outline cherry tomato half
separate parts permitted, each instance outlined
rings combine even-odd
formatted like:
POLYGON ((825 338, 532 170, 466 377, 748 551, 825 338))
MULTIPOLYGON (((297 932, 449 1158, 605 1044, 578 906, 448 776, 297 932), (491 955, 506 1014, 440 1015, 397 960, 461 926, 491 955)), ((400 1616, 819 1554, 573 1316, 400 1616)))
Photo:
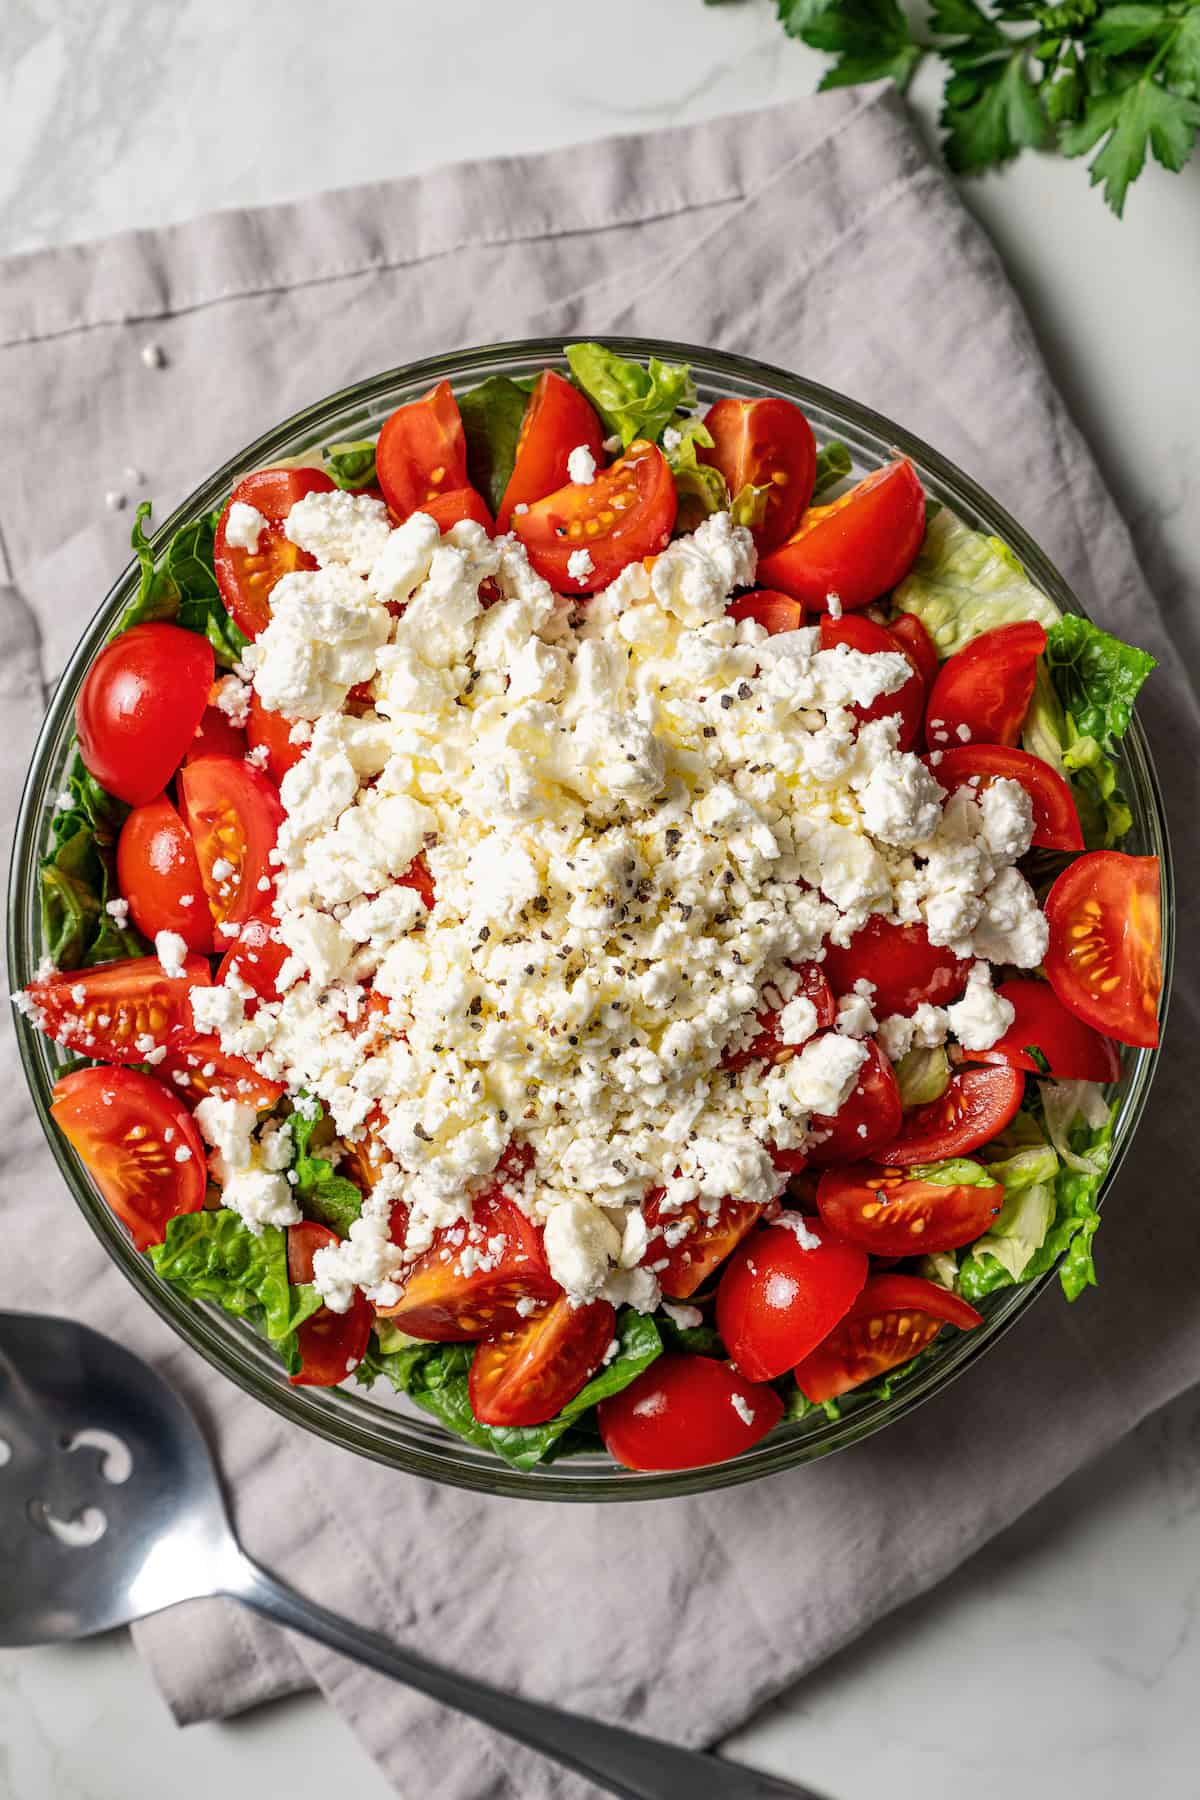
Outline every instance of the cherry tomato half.
POLYGON ((941 1098, 907 1112, 900 1135, 879 1154, 879 1161, 902 1167, 966 1156, 994 1138, 1009 1123, 1019 1109, 1024 1091, 1024 1077, 1019 1070, 1005 1066, 965 1067, 954 1074, 941 1098))
POLYGON ((696 1292, 761 1217, 761 1206, 725 1197, 715 1215, 704 1212, 697 1200, 689 1201, 673 1212, 661 1211, 662 1189, 657 1189, 649 1197, 642 1209, 650 1240, 643 1262, 653 1264, 663 1293, 671 1299, 686 1299, 696 1292))
POLYGON ((453 491, 469 488, 465 435, 457 402, 448 381, 442 381, 421 399, 397 408, 381 429, 376 448, 376 465, 379 484, 390 509, 401 520, 453 491))
POLYGON ((1162 985, 1159 859, 1134 856, 1115 851, 1097 851, 1079 857, 1060 875, 1051 888, 1044 907, 1051 934, 1043 967, 1054 991, 1069 1010, 1092 1027, 1126 1044, 1151 1047, 1159 1044, 1158 1003, 1162 985))
POLYGON ((748 1237, 734 1253, 723 1274, 717 1291, 716 1316, 719 1333, 740 1372, 753 1381, 771 1381, 810 1353, 846 1312, 866 1280, 869 1262, 864 1250, 840 1240, 825 1224, 785 1212, 772 1223, 748 1237))
POLYGON ((884 1274, 870 1278, 850 1309, 825 1341, 794 1370, 797 1384, 811 1403, 818 1404, 835 1398, 911 1360, 932 1342, 946 1322, 962 1330, 972 1330, 983 1322, 980 1314, 968 1303, 932 1282, 906 1275, 884 1274))
POLYGON ((283 777, 302 758, 306 745, 292 741, 291 735, 295 722, 264 706, 256 690, 252 690, 246 737, 251 748, 265 747, 267 752, 267 771, 277 786, 282 783, 283 777))
POLYGON ((959 997, 966 986, 971 961, 958 958, 948 948, 932 946, 923 924, 900 925, 875 913, 852 937, 847 946, 828 944, 823 968, 835 994, 842 996, 852 993, 858 980, 870 981, 875 991, 870 1003, 877 1019, 899 1014, 909 1018, 923 1001, 943 1007, 959 997))
POLYGON ((616 1316, 613 1306, 602 1300, 574 1308, 564 1295, 510 1330, 481 1342, 474 1352, 469 1373, 469 1398, 474 1417, 483 1424, 501 1427, 530 1427, 553 1418, 575 1397, 599 1367, 614 1336, 616 1316))
POLYGON ((805 623, 804 608, 790 596, 768 589, 758 589, 731 602, 726 609, 727 616, 738 621, 749 619, 763 627, 770 636, 797 630, 805 623))
POLYGON ((669 466, 657 445, 635 439, 623 456, 588 484, 570 484, 536 502, 511 521, 536 571, 559 592, 577 594, 594 591, 610 583, 628 563, 663 550, 669 540, 677 509, 675 482, 669 466), (588 553, 582 573, 571 573, 571 558, 588 553))
POLYGON ((1015 780, 1028 792, 1033 808, 1034 830, 1032 845, 1044 848, 1067 851, 1082 851, 1084 842, 1075 804, 1068 782, 1042 759, 1006 744, 961 744, 935 753, 929 760, 933 776, 950 793, 970 782, 979 793, 999 777, 1015 780))
POLYGON ((786 591, 814 611, 826 612, 829 594, 837 594, 844 612, 858 610, 888 592, 907 573, 920 547, 925 530, 925 500, 921 483, 911 462, 903 458, 882 467, 828 506, 809 507, 794 535, 759 563, 758 575, 766 584, 786 591))
POLYGON ((917 664, 904 645, 896 640, 889 631, 872 620, 854 614, 835 619, 826 614, 820 619, 821 647, 827 651, 841 644, 864 654, 902 654, 913 672, 897 690, 881 695, 869 705, 854 704, 850 709, 861 723, 895 714, 899 721, 898 750, 910 750, 920 735, 925 697, 925 687, 917 664))
POLYGON ((530 505, 563 487, 569 482, 568 461, 573 448, 585 446, 599 467, 603 460, 604 429, 597 414, 580 390, 554 370, 545 370, 536 383, 521 426, 514 465, 497 516, 497 528, 504 533, 511 528, 514 508, 519 504, 530 505))
POLYGON ((184 761, 193 761, 205 756, 222 755, 238 759, 244 758, 247 750, 247 737, 243 728, 234 724, 226 712, 211 703, 206 708, 199 725, 186 753, 184 761))
MULTIPOLYGON (((781 1041, 780 1009, 765 1009, 756 1019, 758 1032, 744 1048, 727 1051, 722 1061, 722 1067, 727 1070, 740 1071, 756 1061, 778 1063, 790 1060, 803 1047, 801 1043, 785 1044, 781 1041)), ((814 1032, 835 1024, 837 1017, 837 1004, 822 965, 814 962, 806 962, 795 966, 800 979, 793 998, 807 998, 813 1005, 816 1015, 814 1032)))
POLYGON ((1045 650, 1046 630, 1036 621, 1023 621, 989 630, 974 638, 942 664, 926 705, 926 739, 932 750, 970 743, 1016 745, 1033 692, 1037 659, 1045 650))
POLYGON ((719 469, 725 478, 732 499, 747 485, 769 488, 763 521, 751 529, 761 556, 767 554, 791 536, 811 500, 816 470, 816 445, 810 425, 801 410, 790 401, 775 397, 753 400, 722 398, 709 409, 704 422, 715 441, 711 449, 699 448, 698 459, 719 469))
POLYGON ((194 843, 204 889, 217 930, 217 945, 238 934, 224 929, 269 911, 274 891, 274 869, 269 859, 284 815, 277 791, 268 777, 248 765, 217 757, 185 765, 178 778, 184 817, 194 843))
POLYGON ((1015 1008, 1015 1020, 1002 1037, 986 1050, 962 1052, 967 1061, 989 1063, 1001 1062, 1033 1074, 1047 1072, 1028 1051, 1033 1047, 1047 1060, 1050 1076, 1062 1080, 1082 1080, 1106 1083, 1118 1080, 1120 1072, 1119 1052, 1111 1039, 1094 1030, 1066 1008, 1046 981, 1022 977, 1003 981, 996 991, 1015 1008))
POLYGON ((891 1064, 874 1039, 867 1039, 868 1058, 861 1068, 855 1088, 835 1116, 812 1115, 809 1128, 821 1134, 820 1140, 808 1146, 808 1161, 822 1165, 857 1160, 871 1155, 894 1138, 901 1125, 902 1105, 898 1084, 891 1064))
POLYGON ((498 1192, 475 1198, 473 1224, 460 1221, 437 1232, 429 1250, 411 1266, 399 1301, 376 1310, 410 1336, 433 1341, 468 1341, 521 1328, 524 1320, 517 1303, 523 1300, 546 1302, 557 1299, 561 1292, 546 1263, 540 1232, 515 1203, 498 1192), (473 1258, 465 1270, 460 1253, 469 1246, 479 1251, 499 1237, 504 1249, 495 1257, 489 1247, 485 1267, 476 1266, 473 1258))
POLYGON ((287 539, 283 528, 292 505, 310 493, 333 491, 334 484, 326 473, 314 468, 269 468, 251 473, 236 486, 217 526, 214 544, 214 565, 218 586, 228 612, 246 637, 255 639, 268 624, 271 614, 270 594, 277 581, 289 573, 317 568, 314 558, 287 539), (253 550, 228 543, 227 524, 230 508, 235 502, 253 507, 265 521, 253 550))
POLYGON ((75 1052, 106 1063, 137 1064, 159 1048, 172 1048, 196 1035, 189 998, 191 987, 211 985, 208 963, 200 956, 187 956, 181 976, 167 976, 157 956, 118 960, 92 969, 58 973, 30 984, 26 991, 39 1012, 38 1025, 51 1038, 75 1052))
POLYGON ((273 1081, 260 1074, 246 1059, 223 1050, 217 1036, 206 1036, 193 1039, 168 1051, 167 1055, 155 1068, 156 1077, 175 1088, 193 1106, 200 1100, 211 1095, 249 1105, 260 1111, 277 1104, 286 1091, 284 1084, 273 1081))
POLYGON ((168 930, 183 936, 189 950, 206 955, 214 951, 213 927, 192 839, 181 817, 164 794, 129 813, 120 833, 117 848, 117 875, 120 892, 127 899, 132 920, 144 936, 153 939, 159 931, 168 930))
POLYGON ((817 1205, 824 1221, 844 1239, 877 1256, 896 1258, 947 1251, 974 1241, 986 1231, 1004 1203, 1004 1190, 1000 1183, 943 1185, 909 1176, 901 1169, 861 1163, 827 1170, 818 1182, 817 1205))
MULTIPOLYGON (((291 1385, 336 1386, 361 1362, 368 1345, 373 1322, 370 1304, 357 1290, 347 1312, 338 1314, 325 1307, 298 1327, 297 1340, 302 1368, 288 1378, 291 1385)), ((287 1227, 288 1280, 295 1286, 312 1282, 314 1258, 316 1251, 339 1241, 335 1233, 316 1223, 307 1221, 287 1227)))
POLYGON ((886 628, 912 662, 920 674, 927 693, 931 690, 938 674, 940 662, 936 646, 927 629, 916 615, 901 612, 889 620, 886 628))
POLYGON ((599 1403, 598 1425, 610 1456, 625 1467, 645 1471, 693 1468, 726 1461, 758 1443, 782 1419, 783 1402, 772 1388, 747 1381, 730 1364, 687 1353, 666 1352, 617 1396, 599 1403))
POLYGON ((162 792, 189 747, 205 710, 216 664, 210 643, 197 633, 166 623, 151 622, 135 625, 105 646, 91 665, 76 701, 76 727, 81 759, 94 778, 112 794, 136 807, 162 792))
POLYGON ((289 954, 287 948, 277 936, 271 918, 246 919, 219 966, 216 979, 218 985, 229 985, 230 976, 234 975, 254 991, 244 999, 247 1016, 253 1015, 259 1000, 276 1001, 281 998, 275 981, 289 954))
POLYGON ((491 535, 496 532, 496 524, 484 499, 474 487, 462 487, 431 497, 422 506, 420 510, 432 517, 442 533, 447 533, 454 525, 466 520, 479 524, 491 535))
POLYGON ((156 1081, 133 1069, 81 1068, 56 1081, 50 1113, 88 1169, 107 1204, 128 1227, 139 1252, 163 1241, 170 1218, 202 1209, 206 1186, 205 1148, 187 1109, 156 1081))

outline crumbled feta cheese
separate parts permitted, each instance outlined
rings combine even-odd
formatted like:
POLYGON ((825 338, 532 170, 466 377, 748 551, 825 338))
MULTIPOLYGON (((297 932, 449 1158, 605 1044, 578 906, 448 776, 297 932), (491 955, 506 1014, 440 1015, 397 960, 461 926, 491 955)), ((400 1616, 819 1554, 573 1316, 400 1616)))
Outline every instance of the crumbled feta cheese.
POLYGON ((120 929, 124 930, 128 926, 129 916, 129 904, 126 899, 119 897, 107 902, 105 909, 108 914, 120 929))
POLYGON ((572 551, 568 557, 567 572, 570 580, 583 584, 593 571, 594 566, 592 557, 588 549, 584 547, 572 551))
POLYGON ((987 962, 977 961, 970 970, 966 989, 960 999, 945 1008, 949 1029, 965 1049, 979 1051, 989 1049, 1007 1030, 1015 1018, 1015 1010, 1011 1002, 993 991, 991 972, 987 962))
POLYGON ((225 519, 225 542, 229 547, 242 549, 252 554, 257 552, 262 532, 268 528, 268 522, 262 513, 252 505, 241 501, 234 501, 228 509, 225 519))
POLYGON ((569 454, 567 467, 569 480, 573 483, 583 485, 591 484, 595 478, 597 466, 593 454, 585 444, 579 444, 569 454))
POLYGON ((313 556, 321 567, 345 566, 360 576, 367 576, 385 549, 393 531, 385 503, 373 496, 336 489, 306 494, 290 508, 284 528, 287 539, 313 556))
POLYGON ((756 1416, 753 1406, 740 1394, 732 1393, 730 1399, 732 1408, 742 1422, 748 1427, 753 1424, 756 1416))
POLYGON ((779 1034, 781 1043, 785 1045, 798 1045, 806 1042, 816 1033, 818 1017, 814 1003, 801 993, 787 1003, 781 1010, 779 1022, 779 1034))
POLYGON ((188 948, 186 941, 180 934, 169 930, 162 930, 157 933, 154 940, 156 953, 164 972, 168 977, 177 978, 184 974, 188 948))
POLYGON ((251 688, 234 674, 227 674, 216 683, 211 695, 211 701, 230 721, 236 727, 244 727, 250 718, 251 688))

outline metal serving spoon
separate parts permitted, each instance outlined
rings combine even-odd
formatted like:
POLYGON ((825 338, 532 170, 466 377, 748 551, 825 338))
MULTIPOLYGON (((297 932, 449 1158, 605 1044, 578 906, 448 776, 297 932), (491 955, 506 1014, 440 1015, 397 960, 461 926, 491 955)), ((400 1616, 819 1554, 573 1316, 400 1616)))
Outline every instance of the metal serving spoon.
POLYGON ((239 1545, 229 1522, 213 1462, 195 1420, 171 1387, 147 1364, 106 1336, 70 1320, 0 1311, 0 1645, 13 1646, 87 1637, 199 1596, 225 1595, 500 1731, 628 1800, 818 1800, 813 1790, 501 1691, 456 1671, 444 1669, 300 1595, 251 1560, 239 1545))

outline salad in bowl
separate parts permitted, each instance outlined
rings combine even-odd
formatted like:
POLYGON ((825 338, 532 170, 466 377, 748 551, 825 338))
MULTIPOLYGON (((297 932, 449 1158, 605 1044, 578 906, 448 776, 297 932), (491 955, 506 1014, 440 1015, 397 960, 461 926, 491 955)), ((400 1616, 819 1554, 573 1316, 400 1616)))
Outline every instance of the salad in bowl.
POLYGON ((1159 859, 1121 848, 1133 818, 1119 781, 1121 743, 1153 658, 1056 605, 1008 547, 931 497, 912 457, 898 453, 863 475, 790 397, 724 395, 701 405, 687 364, 580 342, 538 372, 431 389, 395 408, 373 436, 266 463, 158 547, 134 527, 141 583, 77 687, 75 757, 57 798, 40 869, 42 964, 15 998, 26 1025, 62 1047, 51 1116, 160 1280, 255 1325, 297 1388, 388 1385, 477 1449, 526 1472, 578 1451, 636 1471, 690 1471, 738 1458, 814 1413, 835 1417, 912 1381, 949 1335, 979 1331, 994 1296, 1058 1270, 1069 1299, 1092 1282, 1098 1195, 1111 1159, 1123 1055, 1158 1044, 1161 981, 1159 859))

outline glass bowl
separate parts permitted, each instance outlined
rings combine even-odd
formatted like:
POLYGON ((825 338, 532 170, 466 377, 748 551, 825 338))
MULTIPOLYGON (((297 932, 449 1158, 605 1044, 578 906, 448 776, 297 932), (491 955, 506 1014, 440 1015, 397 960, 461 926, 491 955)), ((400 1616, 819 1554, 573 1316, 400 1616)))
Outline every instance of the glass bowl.
MULTIPOLYGON (((240 1386, 283 1417, 356 1453, 433 1480, 508 1497, 600 1501, 677 1496, 734 1485, 793 1467, 857 1442, 907 1414, 988 1353, 1053 1278, 1002 1292, 982 1302, 986 1324, 972 1333, 939 1339, 924 1363, 886 1400, 847 1401, 836 1422, 820 1412, 782 1427, 731 1462, 683 1472, 640 1475, 612 1465, 599 1451, 523 1473, 451 1435, 435 1422, 376 1390, 292 1388, 272 1350, 245 1324, 208 1305, 188 1302, 158 1277, 96 1191, 84 1167, 49 1117, 51 1088, 66 1054, 18 1018, 15 1024, 33 1101, 70 1192, 105 1249, 140 1293, 183 1339, 240 1386)), ((783 395, 802 406, 820 442, 840 438, 852 453, 856 474, 868 473, 900 450, 915 462, 927 490, 970 525, 996 535, 1012 548, 1034 580, 1063 611, 1084 611, 1053 564, 1001 506, 935 451, 883 417, 821 386, 759 362, 679 343, 612 337, 611 347, 639 360, 651 354, 691 364, 701 398, 783 395)), ((546 338, 465 350, 383 373, 321 401, 269 431, 205 480, 158 530, 157 549, 181 526, 223 503, 234 483, 256 466, 309 454, 327 443, 373 436, 390 412, 444 378, 460 391, 495 373, 521 377, 565 362, 559 341, 546 338)), ((138 571, 132 562, 102 601, 59 682, 35 748, 17 826, 9 894, 9 970, 14 990, 30 981, 40 955, 37 874, 73 744, 75 696, 94 655, 137 588, 138 571)), ((1136 719, 1120 751, 1121 779, 1135 818, 1127 849, 1161 858, 1166 993, 1174 944, 1171 867, 1161 796, 1144 735, 1136 719)), ((1157 1053, 1133 1048, 1123 1050, 1112 1160, 1103 1191, 1110 1191, 1145 1106, 1157 1053)))

